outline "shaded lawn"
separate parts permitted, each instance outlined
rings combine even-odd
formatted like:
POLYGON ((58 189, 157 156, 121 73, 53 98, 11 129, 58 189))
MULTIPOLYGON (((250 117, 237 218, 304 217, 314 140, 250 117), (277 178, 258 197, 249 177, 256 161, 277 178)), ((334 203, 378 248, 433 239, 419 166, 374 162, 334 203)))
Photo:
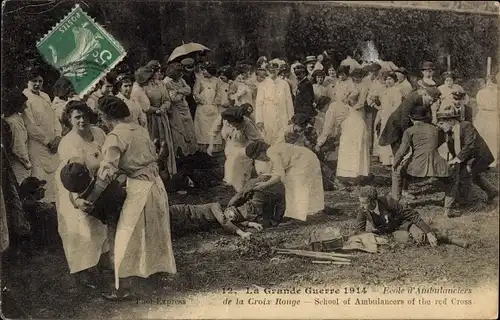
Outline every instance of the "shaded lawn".
MULTIPOLYGON (((181 299, 200 292, 220 292, 223 287, 244 288, 254 285, 267 287, 304 286, 322 283, 326 285, 347 281, 353 284, 366 285, 392 285, 424 282, 455 285, 473 285, 487 281, 498 283, 498 236, 499 232, 497 206, 483 204, 484 195, 476 186, 472 189, 469 207, 462 209, 463 216, 453 219, 442 218, 442 200, 444 193, 422 181, 410 185, 410 190, 417 194, 417 199, 409 204, 417 209, 431 226, 450 236, 457 236, 470 242, 471 246, 467 249, 446 245, 436 248, 394 243, 382 247, 379 254, 356 253, 351 266, 325 265, 313 265, 306 259, 271 254, 270 246, 278 247, 300 245, 306 241, 310 232, 316 229, 332 226, 340 228, 343 234, 348 234, 352 228, 357 207, 356 190, 326 192, 325 199, 328 206, 336 207, 339 211, 334 216, 320 215, 310 217, 307 224, 286 226, 255 233, 251 245, 246 244, 236 236, 226 235, 220 230, 198 233, 174 239, 174 249, 178 271, 177 276, 155 275, 146 280, 133 280, 137 295, 147 297, 152 296, 173 299, 181 299)), ((108 302, 99 296, 99 292, 79 292, 69 274, 62 250, 54 253, 38 254, 28 264, 4 266, 3 279, 6 279, 19 305, 34 318, 85 318, 90 319, 120 317, 137 318, 154 308, 163 306, 108 302)), ((232 193, 230 188, 221 186, 212 189, 204 194, 172 195, 170 199, 171 204, 190 203, 194 204, 211 202, 229 197, 232 193)), ((385 168, 374 166, 377 187, 383 192, 390 192, 390 172, 385 168)), ((489 182, 497 184, 498 175, 496 171, 487 173, 489 182)), ((107 280, 111 283, 111 274, 107 280)))

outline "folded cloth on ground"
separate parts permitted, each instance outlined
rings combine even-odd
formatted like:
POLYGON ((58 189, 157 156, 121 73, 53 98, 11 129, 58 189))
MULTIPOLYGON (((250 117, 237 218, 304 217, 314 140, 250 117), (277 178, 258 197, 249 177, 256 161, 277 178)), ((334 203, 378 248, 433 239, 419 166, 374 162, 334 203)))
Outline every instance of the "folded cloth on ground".
POLYGON ((388 240, 385 238, 377 235, 373 233, 365 233, 349 237, 341 250, 358 250, 370 253, 378 253, 378 245, 387 244, 388 240))

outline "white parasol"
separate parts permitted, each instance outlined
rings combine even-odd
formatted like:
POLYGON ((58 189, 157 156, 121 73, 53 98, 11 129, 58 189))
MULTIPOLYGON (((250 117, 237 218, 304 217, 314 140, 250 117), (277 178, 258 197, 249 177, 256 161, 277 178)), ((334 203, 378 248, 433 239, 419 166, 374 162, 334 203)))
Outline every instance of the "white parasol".
POLYGON ((191 43, 184 44, 175 48, 171 54, 168 60, 168 62, 170 62, 174 60, 187 55, 191 53, 196 52, 211 51, 210 49, 203 45, 197 43, 189 42, 191 43))

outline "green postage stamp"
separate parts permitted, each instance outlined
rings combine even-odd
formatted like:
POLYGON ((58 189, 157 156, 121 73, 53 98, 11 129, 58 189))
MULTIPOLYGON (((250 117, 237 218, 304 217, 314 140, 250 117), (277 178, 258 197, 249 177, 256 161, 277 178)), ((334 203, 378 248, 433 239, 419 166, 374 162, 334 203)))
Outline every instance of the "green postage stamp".
POLYGON ((105 75, 125 57, 126 53, 123 47, 102 27, 85 13, 79 5, 76 5, 71 12, 67 15, 57 24, 41 39, 37 42, 37 48, 47 62, 60 71, 61 76, 67 77, 73 84, 77 93, 82 97, 92 89, 104 75, 105 75))

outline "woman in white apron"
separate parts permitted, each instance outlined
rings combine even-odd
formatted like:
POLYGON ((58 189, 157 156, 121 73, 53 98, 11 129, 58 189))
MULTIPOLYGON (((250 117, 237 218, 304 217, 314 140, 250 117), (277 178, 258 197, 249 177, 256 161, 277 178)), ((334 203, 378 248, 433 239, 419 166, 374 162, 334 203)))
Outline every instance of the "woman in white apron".
POLYGON ((97 219, 89 215, 74 205, 70 200, 70 192, 63 187, 60 177, 60 172, 71 158, 88 159, 95 158, 95 161, 85 161, 91 171, 96 171, 102 158, 101 149, 106 135, 102 129, 90 125, 90 118, 93 110, 81 101, 71 101, 67 105, 62 115, 62 123, 71 130, 61 139, 58 150, 60 161, 56 174, 56 178, 58 194, 57 208, 58 218, 58 230, 62 241, 66 259, 70 270, 70 274, 74 274, 81 284, 95 289, 99 279, 92 278, 94 268, 99 262, 101 255, 109 251, 109 246, 107 238, 107 226, 97 219))
POLYGON ((359 92, 351 78, 347 78, 347 66, 341 66, 337 73, 339 78, 336 85, 336 103, 341 105, 348 110, 346 118, 340 123, 340 138, 338 152, 338 159, 336 175, 342 182, 357 182, 358 179, 369 176, 369 171, 370 161, 368 143, 366 142, 368 138, 368 134, 365 122, 359 111, 354 108, 359 97, 359 92))
POLYGON ((137 101, 131 96, 133 84, 133 79, 131 75, 125 74, 121 74, 117 76, 115 86, 116 96, 125 102, 131 114, 126 120, 140 125, 147 128, 147 118, 146 114, 143 110, 141 104, 137 101))
MULTIPOLYGON (((176 273, 176 267, 172 248, 169 211, 167 194, 159 173, 156 150, 147 130, 139 125, 124 121, 131 114, 123 101, 112 96, 101 99, 98 106, 99 111, 103 120, 112 130, 108 135, 103 146, 103 159, 97 174, 97 185, 107 184, 113 180, 119 171, 127 174, 126 197, 117 226, 114 248, 115 289, 119 289, 120 283, 119 279, 134 276, 146 278, 153 274, 160 272, 176 273)), ((109 299, 116 299, 123 296, 116 291, 105 297, 109 299)))
POLYGON ((286 143, 280 143, 270 146, 264 142, 260 141, 256 141, 249 144, 246 148, 246 155, 250 158, 270 162, 271 171, 269 180, 265 182, 258 182, 254 190, 263 190, 281 181, 284 182, 286 207, 285 216, 302 221, 306 220, 308 216, 324 210, 324 193, 322 175, 320 163, 317 157, 312 151, 307 148, 286 143))
POLYGON ((28 134, 28 151, 32 166, 31 175, 41 180, 47 180, 45 200, 49 202, 55 202, 56 198, 55 172, 59 164, 59 160, 57 152, 57 148, 61 138, 60 133, 60 125, 51 103, 50 98, 47 94, 41 91, 43 84, 43 80, 40 69, 35 68, 30 71, 29 77, 28 86, 22 93, 27 97, 26 108, 23 114, 23 118, 28 134))
MULTIPOLYGON (((248 105, 231 107, 224 111, 221 116, 221 119, 217 121, 211 137, 217 137, 220 133, 226 142, 225 147, 225 154, 226 158, 224 166, 224 182, 234 187, 237 192, 241 191, 245 183, 250 179, 253 167, 253 160, 245 155, 245 147, 253 141, 264 141, 260 131, 249 117, 252 110, 251 106, 247 104, 248 105)), ((207 151, 210 155, 213 148, 211 143, 207 151)))
MULTIPOLYGON (((219 80, 216 76, 216 68, 214 64, 207 62, 201 66, 202 75, 196 80, 193 90, 193 95, 195 100, 198 104, 195 115, 194 122, 194 128, 197 141, 201 149, 205 151, 210 143, 213 124, 220 115, 219 109, 216 102, 217 93, 219 89, 219 80)), ((220 135, 213 141, 215 152, 222 151, 222 139, 220 135)))
POLYGON ((380 94, 380 108, 377 113, 374 125, 375 129, 374 143, 373 148, 375 154, 379 157, 379 161, 384 165, 388 166, 392 165, 392 161, 393 157, 390 145, 386 146, 379 146, 379 136, 383 131, 388 120, 391 114, 398 108, 402 101, 402 95, 399 87, 394 84, 397 82, 397 75, 393 72, 387 72, 384 74, 386 89, 380 94))
POLYGON ((498 89, 495 78, 492 77, 487 80, 486 87, 478 92, 476 98, 478 109, 476 116, 474 120, 474 125, 480 135, 485 141, 495 160, 494 162, 490 164, 490 167, 497 167, 498 149, 498 89))

